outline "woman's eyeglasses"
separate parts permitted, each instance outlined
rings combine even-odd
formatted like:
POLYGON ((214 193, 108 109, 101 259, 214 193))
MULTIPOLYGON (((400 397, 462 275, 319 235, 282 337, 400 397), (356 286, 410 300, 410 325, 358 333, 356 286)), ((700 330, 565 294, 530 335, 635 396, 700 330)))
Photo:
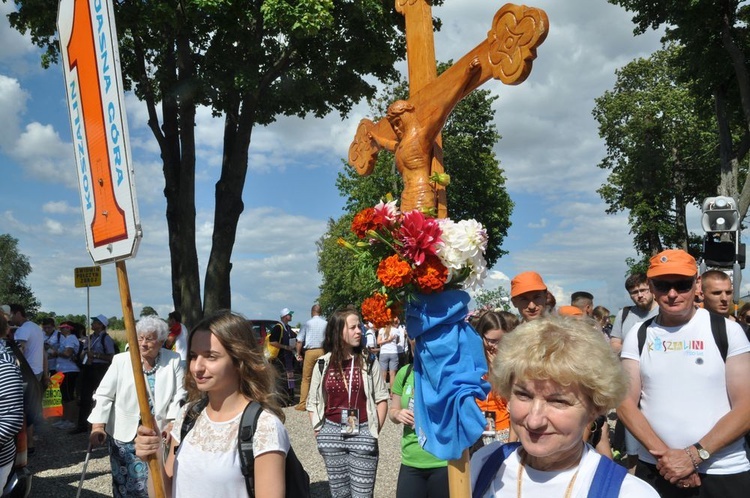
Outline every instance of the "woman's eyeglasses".
POLYGON ((668 293, 672 289, 679 293, 683 293, 691 290, 695 282, 695 279, 688 279, 672 281, 662 280, 658 280, 652 279, 651 282, 655 290, 662 293, 668 293))
POLYGON ((497 346, 499 344, 500 340, 501 339, 492 339, 488 338, 485 336, 483 336, 483 340, 489 345, 493 346, 497 346))

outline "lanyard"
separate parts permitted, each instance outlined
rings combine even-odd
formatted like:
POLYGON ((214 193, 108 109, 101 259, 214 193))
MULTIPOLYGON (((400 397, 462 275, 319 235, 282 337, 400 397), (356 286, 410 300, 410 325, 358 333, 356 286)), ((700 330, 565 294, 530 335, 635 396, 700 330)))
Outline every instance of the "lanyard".
MULTIPOLYGON (((349 405, 349 408, 352 408, 351 397, 351 392, 353 384, 353 377, 354 365, 355 361, 352 355, 351 360, 349 379, 349 383, 346 382, 346 378, 342 375, 342 379, 347 389, 347 401, 349 405)), ((358 397, 358 391, 356 392, 355 403, 358 397)))

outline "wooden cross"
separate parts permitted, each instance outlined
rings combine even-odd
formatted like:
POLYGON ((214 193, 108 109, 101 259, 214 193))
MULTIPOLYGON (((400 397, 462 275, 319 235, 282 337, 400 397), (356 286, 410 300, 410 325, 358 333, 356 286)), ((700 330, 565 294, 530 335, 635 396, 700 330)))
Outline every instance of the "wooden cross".
POLYGON ((404 178, 404 190, 401 197, 401 209, 403 213, 415 209, 432 211, 442 217, 447 215, 444 190, 429 178, 434 172, 442 172, 442 153, 440 133, 451 111, 460 100, 492 77, 510 85, 520 84, 529 76, 536 53, 536 49, 546 38, 548 31, 548 17, 542 9, 506 4, 496 12, 488 37, 437 78, 436 75, 431 11, 427 0, 396 0, 396 10, 405 15, 406 23, 407 57, 409 66, 410 98, 405 101, 396 101, 390 105, 385 118, 375 123, 367 118, 361 121, 349 151, 349 163, 361 175, 371 175, 379 151, 383 148, 394 153, 397 168, 404 178))

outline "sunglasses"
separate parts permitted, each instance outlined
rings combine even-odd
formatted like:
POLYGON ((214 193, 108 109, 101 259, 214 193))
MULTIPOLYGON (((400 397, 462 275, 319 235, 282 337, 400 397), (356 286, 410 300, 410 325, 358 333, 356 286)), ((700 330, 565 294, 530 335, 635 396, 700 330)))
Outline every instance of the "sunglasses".
POLYGON ((672 289, 679 293, 683 293, 691 290, 695 282, 695 279, 688 279, 672 281, 660 280, 653 280, 652 278, 651 282, 655 290, 661 293, 668 293, 672 289))
POLYGON ((744 321, 747 323, 750 323, 750 315, 745 315, 744 317, 744 321))

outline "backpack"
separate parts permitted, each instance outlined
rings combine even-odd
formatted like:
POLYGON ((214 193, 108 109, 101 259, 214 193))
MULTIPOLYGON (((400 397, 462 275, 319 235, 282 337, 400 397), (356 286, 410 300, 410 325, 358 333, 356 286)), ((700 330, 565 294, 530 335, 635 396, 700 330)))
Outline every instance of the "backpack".
MULTIPOLYGON (((617 498, 628 470, 605 457, 600 457, 594 477, 587 496, 591 498, 617 498)), ((486 493, 505 459, 521 444, 516 442, 502 445, 492 452, 480 470, 472 494, 472 498, 480 498, 486 493)))
MULTIPOLYGON (((241 470, 245 479, 247 491, 250 498, 255 498, 254 483, 254 467, 253 438, 259 417, 264 408, 258 402, 253 401, 246 406, 243 412, 238 433, 238 450, 241 470)), ((294 498, 310 498, 310 479, 308 474, 297 457, 291 445, 286 456, 285 474, 286 496, 294 498)), ((188 432, 192 429, 199 414, 207 405, 208 399, 204 398, 188 407, 180 431, 182 443, 188 432)))
POLYGON ((281 327, 279 342, 283 339, 284 327, 282 323, 277 323, 266 333, 264 341, 264 354, 266 358, 270 360, 277 359, 280 351, 280 349, 274 346, 271 346, 270 343, 271 331, 277 327, 281 327))
POLYGON ((112 344, 114 355, 118 354, 121 352, 118 343, 104 330, 102 333, 103 337, 102 341, 106 354, 106 347, 105 343, 106 337, 109 337, 112 344))

